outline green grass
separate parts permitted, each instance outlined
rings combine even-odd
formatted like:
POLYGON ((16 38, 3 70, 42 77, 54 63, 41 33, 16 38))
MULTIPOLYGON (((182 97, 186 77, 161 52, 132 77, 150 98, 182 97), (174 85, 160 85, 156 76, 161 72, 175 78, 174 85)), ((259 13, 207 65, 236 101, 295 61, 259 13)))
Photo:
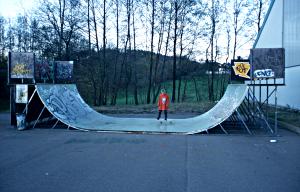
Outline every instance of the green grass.
MULTIPOLYGON (((190 103, 208 102, 208 95, 207 76, 196 77, 195 79, 199 95, 197 97, 196 90, 194 80, 190 79, 187 80, 186 93, 184 99, 184 101, 182 101, 182 96, 184 89, 185 80, 183 79, 181 82, 181 99, 180 97, 181 102, 190 103)), ((222 97, 221 91, 220 80, 218 83, 218 76, 216 76, 216 79, 214 83, 214 91, 215 99, 218 100, 222 97)), ((148 88, 144 87, 138 89, 139 99, 139 103, 141 104, 145 104, 146 102, 147 89, 148 88)), ((172 85, 173 87, 172 81, 167 81, 162 84, 162 88, 165 88, 170 97, 172 97, 172 85)), ((126 102, 125 93, 124 91, 120 91, 117 98, 117 105, 124 105, 126 102)), ((133 90, 129 90, 128 95, 128 104, 134 104, 133 90)), ((176 101, 177 99, 177 94, 179 81, 176 81, 176 101)), ((227 84, 226 83, 225 86, 225 90, 227 86, 227 84)), ((151 94, 151 96, 151 102, 153 99, 151 94)))
MULTIPOLYGON (((298 110, 293 109, 286 107, 282 107, 277 109, 277 117, 278 121, 281 121, 295 126, 300 128, 300 111, 298 110)), ((273 119, 275 119, 275 108, 272 106, 270 106, 268 112, 268 116, 273 119)))
MULTIPOLYGON (((194 79, 187 79, 186 94, 184 101, 172 103, 170 105, 169 112, 174 114, 179 113, 195 113, 200 114, 204 113, 213 107, 216 103, 208 100, 207 76, 202 77, 198 77, 195 79, 197 86, 198 92, 199 94, 197 99, 195 87, 194 79)), ((111 105, 94 107, 98 112, 111 114, 118 113, 129 113, 133 114, 146 113, 153 113, 157 111, 156 101, 153 105, 151 97, 151 104, 146 104, 147 87, 138 89, 139 105, 134 105, 133 91, 131 90, 128 91, 128 105, 126 105, 125 91, 120 91, 117 98, 117 102, 116 106, 109 106, 111 105)), ((172 96, 172 81, 167 81, 162 84, 162 88, 165 88, 171 99, 172 96)), ((219 100, 221 96, 220 90, 221 90, 216 78, 215 84, 214 84, 216 96, 216 100, 219 100)), ((181 96, 183 92, 185 80, 183 78, 181 86, 181 96)), ((176 99, 177 97, 177 89, 176 90, 176 99)), ((176 81, 178 88, 178 80, 177 83, 176 81)), ((226 89, 227 84, 224 88, 226 89)))

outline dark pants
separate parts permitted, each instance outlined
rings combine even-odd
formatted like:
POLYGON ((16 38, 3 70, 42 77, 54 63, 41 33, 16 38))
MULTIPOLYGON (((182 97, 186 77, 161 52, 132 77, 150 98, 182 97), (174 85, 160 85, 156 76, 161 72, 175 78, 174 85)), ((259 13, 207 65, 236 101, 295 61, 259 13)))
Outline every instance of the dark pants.
MULTIPOLYGON (((157 120, 159 120, 161 116, 162 110, 159 110, 159 111, 158 115, 157 120)), ((167 110, 163 110, 165 115, 165 120, 167 120, 167 110)))

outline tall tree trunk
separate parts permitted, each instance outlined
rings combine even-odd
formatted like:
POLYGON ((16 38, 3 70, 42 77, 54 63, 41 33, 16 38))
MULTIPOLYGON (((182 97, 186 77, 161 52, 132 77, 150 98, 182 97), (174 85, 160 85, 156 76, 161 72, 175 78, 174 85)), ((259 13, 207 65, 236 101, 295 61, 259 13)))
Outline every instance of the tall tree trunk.
POLYGON ((103 0, 103 43, 102 41, 103 45, 102 50, 103 55, 102 56, 103 72, 102 77, 103 75, 103 80, 102 85, 103 83, 102 90, 103 94, 102 103, 104 105, 106 105, 106 101, 108 89, 107 69, 106 56, 106 0, 103 0))
POLYGON ((132 65, 128 66, 128 55, 130 54, 131 48, 131 36, 130 32, 131 16, 131 0, 127 0, 126 4, 127 14, 127 36, 125 46, 125 50, 123 62, 124 62, 125 72, 125 100, 127 105, 128 103, 128 88, 131 78, 131 66, 132 65), (128 49, 127 51, 127 47, 128 45, 128 49))
MULTIPOLYGON (((172 20, 172 11, 171 12, 170 10, 169 17, 168 26, 166 42, 165 43, 165 47, 163 61, 162 66, 159 77, 159 84, 156 90, 155 95, 153 99, 153 103, 157 102, 156 101, 157 96, 158 97, 160 89, 161 89, 161 83, 163 79, 164 75, 165 68, 167 56, 168 52, 170 36, 172 20)), ((172 8, 171 6, 171 11, 172 9, 172 8)))
MULTIPOLYGON (((182 66, 182 61, 183 45, 183 40, 184 24, 185 16, 183 13, 181 20, 180 37, 180 47, 179 64, 179 68, 183 67, 182 66)), ((182 76, 181 78, 182 69, 178 70, 180 71, 179 74, 177 74, 179 80, 178 82, 178 86, 177 101, 179 104, 180 100, 181 88, 181 84, 182 76)))
POLYGON ((151 103, 150 102, 152 82, 152 76, 153 60, 153 54, 154 56, 153 49, 154 33, 154 22, 155 6, 155 0, 152 0, 152 11, 151 28, 151 48, 150 59, 150 63, 149 80, 148 84, 147 99, 147 104, 151 103))
POLYGON ((171 101, 174 102, 176 101, 176 78, 177 80, 176 71, 177 67, 176 66, 176 52, 177 36, 177 31, 178 15, 178 9, 179 9, 177 1, 175 1, 175 5, 174 10, 175 8, 175 13, 174 30, 174 39, 173 56, 173 82, 172 97, 171 101))
POLYGON ((138 91, 137 82, 138 84, 137 74, 136 57, 136 35, 135 20, 135 16, 134 12, 135 13, 133 5, 133 0, 132 1, 132 16, 133 24, 132 22, 133 32, 133 48, 134 53, 133 57, 134 59, 133 63, 134 67, 133 72, 134 70, 134 101, 135 105, 138 105, 139 104, 138 97, 138 91))
POLYGON ((99 46, 98 35, 97 22, 95 10, 95 3, 94 1, 96 0, 92 0, 92 10, 93 16, 94 30, 95 34, 96 42, 97 53, 99 54, 100 50, 99 46))
POLYGON ((209 100, 212 101, 214 96, 214 64, 214 41, 215 31, 216 25, 215 4, 214 0, 212 0, 212 13, 211 17, 212 27, 210 43, 211 45, 211 59, 210 66, 211 76, 211 80, 209 90, 209 100))
POLYGON ((116 33, 117 31, 116 36, 116 57, 114 65, 114 83, 112 93, 111 105, 115 105, 116 103, 117 96, 119 87, 118 83, 121 81, 118 81, 117 74, 117 65, 119 61, 119 0, 116 0, 116 33))
POLYGON ((184 84, 183 93, 181 98, 181 102, 184 102, 186 98, 187 82, 187 79, 185 79, 184 84))
MULTIPOLYGON (((97 54, 99 57, 100 52, 98 36, 98 31, 96 15, 95 4, 95 0, 92 0, 92 9, 93 17, 94 29, 96 41, 97 54)), ((103 93, 102 91, 103 87, 102 84, 102 80, 99 84, 99 92, 98 101, 98 105, 101 105, 102 103, 102 97, 103 93)), ((101 62, 98 62, 100 73, 101 76, 101 62)), ((100 78, 101 80, 101 77, 100 78)))
POLYGON ((239 7, 240 3, 238 4, 237 0, 235 0, 234 5, 234 39, 233 54, 233 58, 231 59, 235 59, 236 52, 237 42, 238 26, 238 24, 239 10, 240 12, 239 7))
POLYGON ((88 28, 88 41, 89 49, 88 47, 89 51, 89 56, 91 53, 91 37, 90 22, 90 0, 87 0, 88 6, 87 10, 88 14, 87 18, 88 28))
POLYGON ((194 83, 194 87, 196 95, 196 100, 197 102, 200 101, 201 98, 200 97, 199 91, 197 85, 197 81, 195 77, 193 76, 192 75, 192 79, 194 83))
POLYGON ((59 42, 59 59, 62 59, 62 49, 63 37, 64 25, 64 21, 65 17, 64 19, 65 15, 64 17, 65 12, 65 8, 66 4, 65 5, 65 0, 59 0, 59 4, 60 16, 60 27, 59 42))
POLYGON ((164 18, 161 22, 161 25, 159 33, 158 46, 156 55, 154 71, 153 84, 153 103, 154 103, 156 99, 155 95, 156 87, 157 89, 158 80, 157 75, 158 69, 160 58, 160 54, 163 41, 164 24, 164 18))

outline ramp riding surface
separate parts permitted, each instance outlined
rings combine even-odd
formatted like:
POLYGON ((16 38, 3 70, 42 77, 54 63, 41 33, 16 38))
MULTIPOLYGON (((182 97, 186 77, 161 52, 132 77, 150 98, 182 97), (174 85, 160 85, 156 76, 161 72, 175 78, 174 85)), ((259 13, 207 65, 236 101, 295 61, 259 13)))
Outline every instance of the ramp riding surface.
POLYGON ((212 128, 218 125, 230 117, 243 101, 248 90, 247 84, 232 84, 228 85, 226 92, 219 102, 211 109, 207 112, 201 115, 192 118, 182 119, 169 119, 168 122, 161 123, 155 119, 143 118, 120 118, 107 116, 99 113, 94 110, 88 105, 84 101, 81 97, 77 89, 75 84, 37 84, 36 86, 37 92, 41 100, 52 115, 65 124, 76 129, 83 130, 106 131, 117 131, 132 132, 136 131, 141 132, 158 132, 175 133, 190 134, 202 132, 212 128))

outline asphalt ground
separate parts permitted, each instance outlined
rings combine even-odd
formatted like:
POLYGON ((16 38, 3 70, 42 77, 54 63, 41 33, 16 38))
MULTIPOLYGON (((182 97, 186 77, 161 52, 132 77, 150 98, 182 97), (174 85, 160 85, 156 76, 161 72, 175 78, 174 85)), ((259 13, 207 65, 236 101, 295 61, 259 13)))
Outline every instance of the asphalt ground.
POLYGON ((0 114, 0 192, 13 192, 17 191, 26 192, 62 191, 71 192, 96 192, 100 191, 109 192, 180 192, 189 191, 193 192, 206 191, 254 192, 279 191, 300 192, 300 136, 288 131, 279 129, 279 137, 257 135, 251 136, 245 134, 239 135, 192 135, 188 136, 176 135, 129 134, 85 132, 62 129, 35 129, 23 131, 17 131, 8 125, 8 114, 0 114), (271 139, 277 139, 275 143, 270 142, 271 139))

